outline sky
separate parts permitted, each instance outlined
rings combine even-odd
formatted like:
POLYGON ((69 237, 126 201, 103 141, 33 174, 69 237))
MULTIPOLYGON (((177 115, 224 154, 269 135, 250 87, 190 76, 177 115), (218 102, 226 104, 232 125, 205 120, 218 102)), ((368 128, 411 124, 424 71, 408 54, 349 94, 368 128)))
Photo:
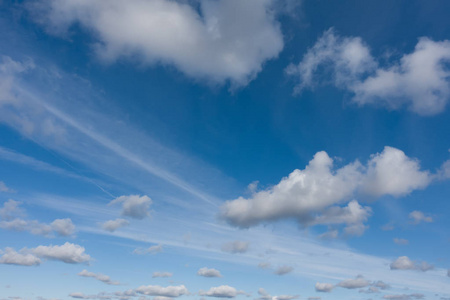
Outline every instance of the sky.
POLYGON ((450 2, 442 0, 345 0, 341 1, 297 0, 0 0, 0 300, 92 299, 97 300, 212 300, 216 299, 257 300, 384 300, 450 300, 450 121, 450 2))

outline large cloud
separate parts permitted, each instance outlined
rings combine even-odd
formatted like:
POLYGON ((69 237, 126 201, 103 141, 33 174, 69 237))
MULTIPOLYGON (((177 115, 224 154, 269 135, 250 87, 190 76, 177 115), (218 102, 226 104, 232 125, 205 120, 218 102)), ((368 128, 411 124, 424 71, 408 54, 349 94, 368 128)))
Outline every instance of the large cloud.
POLYGON ((371 55, 369 47, 358 37, 339 37, 332 29, 327 31, 305 55, 300 63, 296 66, 292 65, 287 68, 288 74, 298 77, 299 83, 296 87, 296 93, 305 89, 314 87, 320 83, 326 81, 338 87, 354 93, 353 101, 358 104, 376 104, 385 106, 391 109, 397 109, 406 106, 417 114, 426 115, 432 115, 442 112, 450 99, 450 70, 445 66, 450 60, 450 41, 435 42, 427 38, 420 38, 413 52, 408 54, 404 54, 399 61, 395 61, 382 68, 371 55), (324 76, 320 70, 324 70, 329 76, 324 76))
POLYGON ((160 63, 174 66, 187 75, 197 78, 207 78, 216 82, 229 80, 238 85, 244 85, 261 71, 264 62, 277 56, 283 47, 283 39, 279 24, 274 19, 271 0, 222 0, 216 1, 210 0, 200 1, 198 6, 190 5, 188 1, 154 0, 156 1, 134 0, 123 1, 119 0, 99 0, 41 0, 29 3, 29 9, 37 21, 43 24, 51 32, 62 34, 73 25, 78 24, 94 35, 96 42, 93 47, 100 59, 110 62, 123 57, 146 64, 160 63))
POLYGON ((337 169, 333 165, 333 159, 324 151, 318 152, 303 170, 294 170, 289 176, 284 178, 276 185, 265 190, 255 192, 248 198, 240 197, 234 200, 226 202, 221 208, 221 216, 232 225, 245 228, 264 222, 288 218, 295 218, 302 226, 346 224, 345 233, 349 235, 361 235, 365 229, 364 223, 372 213, 370 207, 362 207, 357 201, 351 199, 356 195, 375 197, 390 195, 396 197, 406 195, 416 189, 423 189, 430 183, 432 177, 429 172, 420 170, 419 162, 406 156, 402 150, 386 146, 382 152, 371 156, 366 167, 356 161, 337 169), (346 206, 339 206, 346 203, 346 206))

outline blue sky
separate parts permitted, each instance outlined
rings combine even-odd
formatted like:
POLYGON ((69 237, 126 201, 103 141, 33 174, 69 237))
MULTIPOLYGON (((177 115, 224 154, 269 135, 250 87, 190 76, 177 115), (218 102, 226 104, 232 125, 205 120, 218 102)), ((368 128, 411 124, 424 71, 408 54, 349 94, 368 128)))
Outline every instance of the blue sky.
POLYGON ((122 300, 229 299, 288 300, 392 299, 397 300, 450 299, 450 223, 448 219, 450 187, 450 132, 448 103, 450 99, 450 3, 443 1, 409 1, 173 0, 42 0, 0 1, 0 299, 118 299, 122 300))

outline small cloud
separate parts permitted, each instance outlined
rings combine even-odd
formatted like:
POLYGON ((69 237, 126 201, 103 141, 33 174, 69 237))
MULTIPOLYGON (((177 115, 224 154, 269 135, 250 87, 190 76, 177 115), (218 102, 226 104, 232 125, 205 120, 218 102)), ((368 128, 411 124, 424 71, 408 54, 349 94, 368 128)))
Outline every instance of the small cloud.
POLYGON ((284 265, 286 266, 281 266, 277 268, 274 272, 275 274, 280 275, 284 275, 289 273, 293 271, 294 269, 293 267, 289 266, 284 265))
POLYGON ((152 276, 152 278, 165 278, 172 277, 173 275, 173 273, 167 272, 154 272, 152 276))
POLYGON ((226 243, 222 245, 221 250, 225 252, 232 253, 243 253, 247 252, 249 245, 249 243, 244 241, 234 241, 232 242, 226 243))
POLYGON ((329 283, 323 283, 317 282, 315 285, 315 290, 318 292, 327 292, 327 293, 331 292, 334 287, 334 285, 329 283))
POLYGON ((159 286, 147 285, 149 286, 141 286, 136 289, 137 293, 149 296, 168 297, 172 298, 177 297, 188 294, 189 292, 185 286, 184 285, 163 287, 159 286))
POLYGON ((58 235, 63 236, 69 236, 75 233, 75 226, 70 218, 65 218, 67 219, 57 219, 55 220, 50 224, 52 228, 58 235))
POLYGON ((118 219, 113 220, 109 220, 103 223, 101 226, 104 230, 111 232, 113 232, 119 228, 126 226, 130 224, 128 220, 118 218, 118 219))
POLYGON ((109 276, 98 273, 96 273, 90 272, 84 269, 84 270, 77 274, 80 276, 84 277, 88 277, 96 279, 106 284, 111 285, 119 285, 120 283, 121 282, 111 280, 109 276))
POLYGON ((393 261, 390 265, 390 269, 393 270, 419 270, 425 272, 434 268, 434 266, 429 264, 428 263, 423 261, 419 263, 411 261, 407 256, 402 256, 393 261))
POLYGON ((143 255, 146 254, 155 254, 159 253, 163 251, 163 247, 160 243, 159 245, 155 245, 150 247, 146 249, 140 248, 135 249, 133 252, 135 254, 143 255))
POLYGON ((429 223, 433 222, 433 218, 430 216, 426 216, 423 212, 419 211, 415 210, 417 211, 414 211, 409 214, 409 218, 412 220, 413 224, 418 224, 422 222, 426 222, 429 223))
POLYGON ((233 287, 226 285, 216 287, 212 287, 207 291, 200 290, 199 293, 200 296, 205 296, 221 298, 233 298, 240 294, 241 294, 245 293, 242 291, 238 291, 233 287))
POLYGON ((258 265, 259 268, 263 269, 267 269, 271 267, 271 263, 267 262, 260 262, 258 265))
POLYGON ((0 192, 4 192, 11 193, 15 191, 11 189, 7 186, 6 185, 3 181, 0 181, 0 192))
POLYGON ((204 267, 200 269, 199 269, 197 273, 197 275, 205 277, 222 277, 221 272, 217 270, 212 268, 211 269, 204 267))
POLYGON ((406 239, 396 238, 393 239, 394 243, 396 243, 398 245, 408 245, 409 243, 410 242, 406 239))
POLYGON ((122 210, 121 215, 126 216, 137 219, 143 219, 149 215, 149 209, 153 201, 146 195, 142 196, 138 195, 131 195, 125 196, 125 195, 117 198, 110 202, 109 205, 120 203, 122 204, 122 210))
POLYGON ((337 286, 348 289, 353 289, 362 288, 366 287, 370 285, 370 282, 363 277, 362 275, 358 275, 355 279, 347 279, 342 281, 337 284, 337 286))

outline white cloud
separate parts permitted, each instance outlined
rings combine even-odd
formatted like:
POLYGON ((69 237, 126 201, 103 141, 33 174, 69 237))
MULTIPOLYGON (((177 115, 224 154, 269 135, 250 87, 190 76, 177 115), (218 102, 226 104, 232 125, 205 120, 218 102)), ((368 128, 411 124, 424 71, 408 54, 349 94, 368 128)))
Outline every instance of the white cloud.
POLYGON ((118 219, 113 220, 109 220, 103 223, 101 226, 104 230, 108 231, 113 232, 119 228, 129 225, 129 223, 127 220, 118 218, 118 219))
POLYGON ((257 299, 264 300, 288 300, 297 299, 298 297, 298 295, 284 295, 272 296, 266 291, 262 288, 258 288, 258 293, 260 296, 261 297, 257 299))
POLYGON ((117 285, 121 284, 117 281, 113 281, 109 276, 103 274, 90 272, 85 269, 79 273, 78 274, 79 276, 86 277, 94 278, 106 284, 111 285, 117 285))
POLYGON ((242 293, 241 291, 238 291, 233 287, 226 285, 216 287, 212 287, 207 291, 200 290, 199 293, 200 296, 206 296, 222 298, 233 298, 242 293))
POLYGON ((109 62, 122 58, 126 58, 146 65, 158 63, 174 66, 188 76, 220 82, 229 80, 236 85, 244 85, 261 71, 264 62, 277 56, 283 48, 283 39, 279 24, 274 19, 271 0, 255 0, 243 1, 237 0, 201 1, 198 6, 192 6, 187 2, 179 2, 164 0, 147 1, 143 0, 130 0, 126 2, 115 0, 105 2, 100 0, 86 1, 65 0, 61 1, 41 0, 28 6, 37 21, 45 25, 50 32, 63 33, 73 24, 77 23, 92 33, 97 41, 94 48, 99 58, 104 61, 109 62))
POLYGON ((19 253, 17 252, 13 249, 8 247, 3 251, 3 255, 0 258, 0 264, 9 264, 27 266, 40 265, 41 261, 39 258, 31 254, 27 253, 19 253))
POLYGON ((429 184, 432 179, 428 171, 421 171, 418 160, 407 157, 403 151, 392 147, 385 147, 382 153, 378 153, 372 156, 368 164, 367 174, 362 187, 365 192, 374 196, 391 195, 397 197, 406 195, 417 189, 423 189, 429 184))
POLYGON ((152 205, 152 200, 148 196, 132 195, 127 196, 123 195, 111 201, 110 204, 111 205, 119 203, 122 203, 122 210, 121 214, 132 218, 141 219, 146 218, 149 214, 149 210, 151 203, 152 205))
POLYGON ((134 254, 144 255, 145 254, 155 254, 159 253, 163 251, 163 246, 161 245, 155 245, 146 249, 138 248, 133 251, 134 254))
POLYGON ((173 273, 167 272, 153 272, 152 277, 153 278, 165 278, 172 277, 173 275, 173 273))
POLYGON ((0 192, 12 192, 13 190, 8 187, 3 181, 0 181, 0 192))
POLYGON ((318 292, 331 292, 334 287, 334 285, 329 283, 323 283, 317 282, 315 285, 315 290, 318 292))
POLYGON ((3 220, 11 220, 18 216, 19 216, 23 215, 23 211, 19 208, 21 202, 13 200, 14 199, 10 199, 5 202, 4 203, 2 208, 0 208, 0 218, 3 220))
POLYGON ((229 242, 222 245, 221 250, 225 252, 234 253, 243 253, 247 252, 249 245, 249 243, 244 241, 232 241, 234 242, 229 242))
POLYGON ((260 223, 287 218, 295 218, 302 226, 345 224, 344 232, 348 235, 361 235, 366 228, 365 224, 372 212, 370 207, 363 207, 355 200, 350 199, 356 194, 367 196, 375 196, 390 195, 396 197, 403 196, 417 189, 423 189, 430 183, 432 177, 428 171, 421 171, 418 161, 408 157, 400 150, 386 146, 382 152, 371 156, 366 167, 357 161, 336 169, 333 160, 325 151, 318 152, 303 170, 294 170, 289 176, 284 178, 276 185, 267 189, 254 193, 248 198, 240 197, 234 200, 226 202, 221 208, 221 217, 232 225, 244 228, 256 225, 260 223), (338 206, 347 202, 347 206, 338 206))
POLYGON ((213 268, 209 268, 203 267, 198 270, 197 275, 205 277, 222 277, 220 271, 213 268))
POLYGON ((400 257, 399 257, 394 261, 390 264, 390 269, 393 270, 419 270, 425 272, 434 268, 434 266, 429 264, 428 263, 424 261, 419 263, 417 262, 412 261, 406 256, 402 256, 400 257))
POLYGON ((342 281, 337 284, 337 286, 348 289, 353 289, 362 288, 366 287, 370 285, 370 282, 360 275, 359 275, 354 279, 347 279, 342 281))
POLYGON ((72 219, 67 218, 65 219, 58 219, 54 220, 51 224, 52 229, 58 234, 62 236, 68 236, 72 235, 75 231, 75 227, 71 220, 72 219))
POLYGON ((394 243, 395 243, 399 245, 408 245, 409 243, 410 242, 406 239, 399 238, 395 238, 393 239, 394 243))
POLYGON ((39 246, 30 250, 31 253, 37 256, 45 259, 54 260, 58 260, 63 262, 72 264, 88 262, 91 260, 91 257, 85 253, 85 248, 79 245, 66 242, 66 243, 60 246, 56 245, 57 246, 39 246))
POLYGON ((284 275, 289 273, 293 271, 294 269, 294 268, 290 266, 284 265, 285 266, 281 266, 277 268, 274 272, 276 275, 284 275))
POLYGON ((147 285, 149 286, 141 286, 136 289, 136 292, 142 294, 152 296, 174 297, 178 297, 189 293, 187 289, 184 285, 163 287, 159 286, 147 285))
POLYGON ((405 106, 416 113, 422 115, 432 115, 442 112, 450 98, 450 70, 445 66, 450 60, 450 41, 435 42, 427 38, 420 38, 413 52, 409 54, 404 54, 399 61, 391 62, 387 67, 381 67, 371 55, 369 47, 363 43, 359 37, 340 37, 331 29, 326 32, 306 54, 297 66, 292 65, 287 68, 288 74, 298 77, 299 83, 296 88, 296 92, 300 92, 304 89, 314 87, 325 80, 336 86, 354 93, 353 101, 360 105, 368 104, 383 105, 390 109, 398 109, 405 106), (323 76, 319 70, 323 70, 327 73, 332 74, 331 78, 323 76))
POLYGON ((415 210, 417 211, 414 211, 409 214, 409 218, 411 219, 414 224, 418 224, 422 222, 426 222, 430 223, 433 222, 433 218, 429 216, 426 216, 423 212, 419 211, 415 210))

